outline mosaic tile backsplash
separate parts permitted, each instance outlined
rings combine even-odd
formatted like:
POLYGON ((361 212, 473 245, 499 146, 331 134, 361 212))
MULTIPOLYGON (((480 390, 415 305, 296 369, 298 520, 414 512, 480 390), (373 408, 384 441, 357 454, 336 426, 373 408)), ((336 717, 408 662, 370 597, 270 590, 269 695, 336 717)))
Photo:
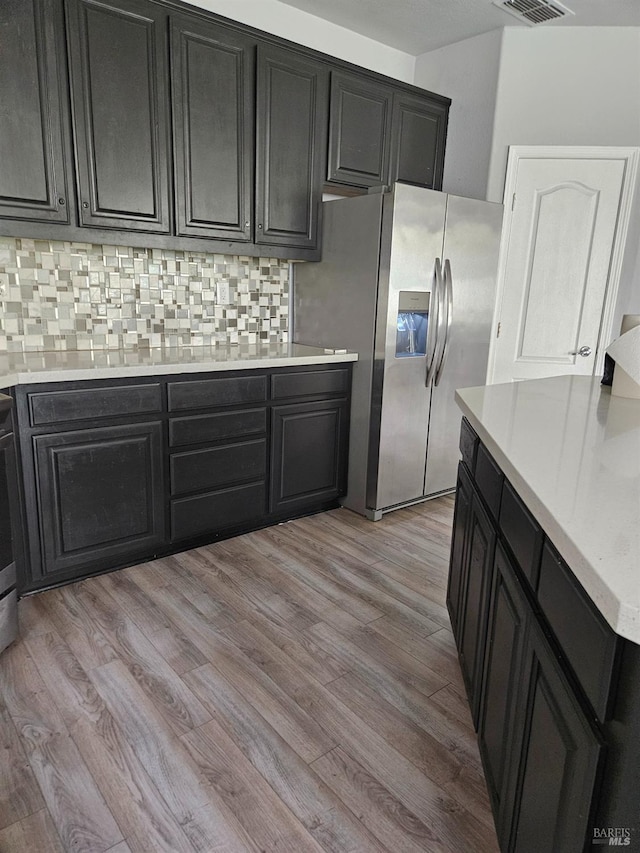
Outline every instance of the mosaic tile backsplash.
POLYGON ((98 350, 143 347, 273 342, 288 342, 289 307, 288 303, 289 267, 287 261, 185 251, 131 248, 127 247, 0 237, 0 349, 11 352, 34 351, 98 350), (230 304, 216 303, 216 282, 228 283, 230 304))

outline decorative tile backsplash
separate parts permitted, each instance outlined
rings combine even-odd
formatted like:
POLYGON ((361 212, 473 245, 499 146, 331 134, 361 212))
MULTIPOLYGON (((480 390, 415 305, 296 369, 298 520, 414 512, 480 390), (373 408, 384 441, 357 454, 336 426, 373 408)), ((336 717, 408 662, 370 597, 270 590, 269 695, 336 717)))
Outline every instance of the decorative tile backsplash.
POLYGON ((287 261, 186 251, 131 248, 127 247, 0 237, 0 351, 41 351, 96 350, 143 347, 273 342, 288 341, 289 306, 288 302, 289 268, 287 261), (216 304, 216 282, 228 283, 230 304, 216 304))

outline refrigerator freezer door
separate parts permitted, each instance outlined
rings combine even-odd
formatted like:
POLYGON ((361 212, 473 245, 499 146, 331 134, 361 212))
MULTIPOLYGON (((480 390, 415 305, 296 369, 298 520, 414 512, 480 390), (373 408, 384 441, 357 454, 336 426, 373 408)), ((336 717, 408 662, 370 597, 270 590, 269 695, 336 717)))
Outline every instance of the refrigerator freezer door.
POLYGON ((432 292, 435 259, 442 254, 446 201, 446 194, 397 183, 392 193, 385 195, 384 203, 375 351, 373 402, 377 417, 372 424, 373 429, 379 423, 379 436, 372 432, 371 448, 379 451, 370 455, 367 498, 370 511, 377 511, 420 498, 423 493, 431 389, 425 386, 428 357, 396 358, 397 318, 401 291, 432 292))
POLYGON ((454 400, 455 389, 485 384, 490 334, 494 308, 498 257, 503 209, 502 205, 448 195, 443 254, 451 312, 446 353, 438 383, 432 389, 432 397, 424 494, 428 496, 455 488, 458 459, 458 439, 460 415, 454 400))

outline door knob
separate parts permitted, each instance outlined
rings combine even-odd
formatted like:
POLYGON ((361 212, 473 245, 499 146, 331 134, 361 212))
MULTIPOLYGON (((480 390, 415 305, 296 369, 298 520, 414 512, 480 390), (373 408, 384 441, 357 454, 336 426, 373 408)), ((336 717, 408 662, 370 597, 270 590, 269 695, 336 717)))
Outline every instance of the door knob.
POLYGON ((580 347, 578 351, 571 352, 570 354, 576 355, 580 355, 582 357, 586 357, 590 356, 592 351, 590 346, 584 346, 580 347))

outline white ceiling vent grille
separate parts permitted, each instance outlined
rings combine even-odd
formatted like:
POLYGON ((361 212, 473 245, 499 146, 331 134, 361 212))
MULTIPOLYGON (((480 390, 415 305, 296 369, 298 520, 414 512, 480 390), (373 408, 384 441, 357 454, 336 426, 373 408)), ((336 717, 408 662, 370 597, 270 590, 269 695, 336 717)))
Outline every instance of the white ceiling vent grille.
POLYGON ((563 17, 568 14, 573 15, 574 12, 555 0, 494 0, 494 5, 506 11, 522 20, 523 19, 531 25, 538 24, 563 17))

